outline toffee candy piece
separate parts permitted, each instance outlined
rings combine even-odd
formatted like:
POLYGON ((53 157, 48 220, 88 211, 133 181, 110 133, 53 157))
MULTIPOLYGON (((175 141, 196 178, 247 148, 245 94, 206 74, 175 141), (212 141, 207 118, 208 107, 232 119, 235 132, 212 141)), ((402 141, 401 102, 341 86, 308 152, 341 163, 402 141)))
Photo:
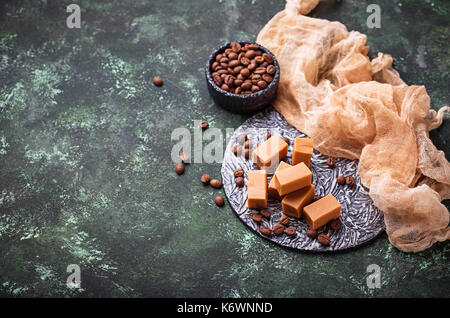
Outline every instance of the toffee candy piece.
MULTIPOLYGON (((268 192, 269 197, 280 200, 281 198, 278 194, 278 190, 275 185, 275 175, 274 175, 269 183, 268 192)), ((292 166, 283 161, 281 161, 275 172, 288 168, 292 166)))
POLYGON ((277 164, 287 155, 288 151, 288 145, 279 135, 274 135, 261 144, 253 151, 252 156, 253 162, 259 166, 260 168, 265 169, 273 167, 277 164))
POLYGON ((264 170, 248 170, 248 208, 253 209, 260 209, 267 208, 267 172, 264 170))
POLYGON ((339 218, 341 210, 341 205, 337 200, 332 194, 328 194, 328 195, 304 207, 303 212, 304 217, 307 223, 311 229, 316 230, 327 223, 335 219, 339 218))
POLYGON ((293 150, 292 155, 292 165, 295 165, 301 163, 299 162, 304 162, 307 167, 310 167, 311 158, 313 153, 313 139, 307 138, 296 138, 294 142, 293 150))
POLYGON ((315 192, 315 188, 313 184, 309 186, 301 189, 290 193, 285 196, 282 201, 282 207, 283 213, 289 216, 297 218, 301 217, 303 212, 303 208, 313 200, 315 192))
POLYGON ((275 173, 275 184, 278 190, 278 195, 282 196, 300 189, 309 186, 311 183, 312 177, 312 173, 306 165, 302 162, 296 165, 282 170, 275 173))

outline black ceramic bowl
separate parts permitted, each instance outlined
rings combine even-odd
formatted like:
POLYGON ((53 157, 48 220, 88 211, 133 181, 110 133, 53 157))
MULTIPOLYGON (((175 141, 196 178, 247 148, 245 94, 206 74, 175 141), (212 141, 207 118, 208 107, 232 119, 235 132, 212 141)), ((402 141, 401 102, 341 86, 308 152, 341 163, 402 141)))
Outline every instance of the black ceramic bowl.
POLYGON ((235 42, 239 42, 242 46, 246 44, 257 44, 262 52, 270 54, 273 58, 274 62, 273 63, 276 69, 276 72, 273 76, 273 81, 264 89, 251 94, 244 95, 242 94, 235 94, 221 89, 213 80, 211 74, 211 67, 217 55, 224 52, 226 48, 228 48, 232 42, 226 44, 218 48, 210 55, 206 64, 205 71, 206 79, 209 92, 216 104, 230 111, 238 113, 251 113, 262 110, 273 101, 276 96, 279 83, 280 72, 279 65, 274 55, 268 50, 262 46, 252 41, 232 41, 235 42))

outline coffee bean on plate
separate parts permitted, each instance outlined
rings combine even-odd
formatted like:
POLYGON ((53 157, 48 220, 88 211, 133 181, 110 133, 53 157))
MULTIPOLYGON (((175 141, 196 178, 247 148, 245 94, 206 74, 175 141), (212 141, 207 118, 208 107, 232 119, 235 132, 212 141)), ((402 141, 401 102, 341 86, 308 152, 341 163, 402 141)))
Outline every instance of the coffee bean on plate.
POLYGON ((161 77, 157 76, 156 76, 153 78, 153 82, 155 86, 161 86, 163 85, 163 81, 161 77))
POLYGON ((245 185, 245 181, 243 177, 237 177, 235 180, 236 185, 241 188, 242 187, 245 185))
POLYGON ((260 229, 259 229, 261 234, 268 236, 272 235, 272 230, 270 228, 266 227, 260 227, 260 229))
POLYGON ((250 150, 249 148, 245 148, 244 151, 244 155, 245 159, 249 160, 248 159, 250 158, 250 150))
POLYGON ((328 157, 326 162, 327 164, 330 168, 334 168, 335 166, 335 158, 333 157, 328 157))
POLYGON ((201 177, 201 182, 204 184, 209 184, 210 180, 210 176, 207 174, 203 174, 201 177))
POLYGON ((341 222, 339 218, 337 219, 336 219, 330 222, 330 224, 329 224, 331 229, 335 231, 338 231, 341 227, 341 222))
POLYGON ((202 128, 204 130, 208 128, 209 127, 209 123, 206 121, 200 121, 199 125, 201 129, 202 128))
POLYGON ((347 176, 346 179, 346 183, 348 187, 352 188, 355 184, 355 178, 352 176, 347 176))
POLYGON ((279 221, 280 223, 281 224, 285 226, 287 226, 289 223, 289 219, 286 215, 282 215, 284 216, 281 216, 279 221))
POLYGON ((252 141, 248 140, 244 143, 244 147, 246 148, 250 148, 251 146, 251 142, 252 141))
POLYGON ((218 195, 214 198, 214 202, 215 202, 217 206, 223 206, 224 204, 224 200, 223 196, 219 195, 218 195))
POLYGON ((346 179, 345 177, 341 175, 342 176, 338 176, 336 180, 338 184, 343 185, 346 183, 346 179))
POLYGON ((258 223, 262 222, 262 218, 261 214, 257 213, 253 213, 252 216, 252 220, 258 223))
POLYGON ((234 175, 236 178, 239 177, 243 177, 244 174, 244 170, 241 168, 237 168, 239 169, 234 170, 234 175))
POLYGON ((210 184, 213 188, 217 188, 218 189, 222 187, 222 182, 220 180, 216 179, 212 179, 211 181, 210 179, 210 184))
POLYGON ((175 167, 175 172, 179 175, 183 174, 185 169, 184 166, 184 164, 182 163, 178 163, 175 167))
POLYGON ((241 154, 242 152, 242 146, 238 145, 234 145, 232 148, 232 151, 236 156, 241 154))
POLYGON ((326 236, 328 235, 322 233, 318 235, 317 239, 319 242, 321 244, 326 246, 330 244, 330 240, 329 236, 326 236))
POLYGON ((263 210, 260 210, 261 215, 265 217, 266 219, 270 219, 271 215, 270 211, 266 209, 261 209, 263 210))
POLYGON ((286 229, 285 228, 284 233, 289 236, 294 236, 296 233, 296 229, 294 227, 290 227, 286 229))
POLYGON ((285 227, 281 224, 277 224, 272 227, 273 234, 274 233, 276 235, 281 235, 284 231, 285 227))
POLYGON ((307 231, 306 234, 309 238, 313 239, 317 237, 318 234, 317 231, 311 229, 307 231))

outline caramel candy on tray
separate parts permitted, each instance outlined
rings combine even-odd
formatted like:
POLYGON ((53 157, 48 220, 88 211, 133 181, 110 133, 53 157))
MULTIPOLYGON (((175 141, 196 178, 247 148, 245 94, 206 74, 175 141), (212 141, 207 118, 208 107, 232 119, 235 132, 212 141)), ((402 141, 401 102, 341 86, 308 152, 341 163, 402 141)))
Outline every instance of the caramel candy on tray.
POLYGON ((307 138, 296 138, 294 142, 294 144, 292 154, 292 165, 295 165, 301 162, 304 162, 307 167, 310 167, 311 158, 313 153, 313 139, 307 138))
POLYGON ((297 218, 301 217, 303 212, 303 208, 313 200, 315 193, 315 188, 314 184, 309 186, 301 189, 290 193, 285 196, 282 201, 282 207, 283 213, 289 216, 297 218))
POLYGON ((280 171, 278 171, 274 174, 275 180, 275 185, 278 190, 279 197, 308 186, 311 184, 312 177, 312 173, 306 165, 302 162, 294 166, 289 167, 280 171))
POLYGON ((307 223, 311 229, 316 230, 330 221, 339 218, 341 210, 341 205, 337 200, 332 194, 328 194, 328 195, 304 207, 303 212, 304 217, 307 223))
POLYGON ((273 135, 260 145, 253 151, 252 156, 253 162, 257 165, 262 169, 275 169, 275 166, 287 155, 288 151, 288 145, 281 137, 277 135, 273 135))
POLYGON ((267 172, 264 170, 248 170, 248 187, 247 191, 248 195, 248 208, 253 209, 263 208, 267 208, 267 172))
MULTIPOLYGON (((270 181, 268 191, 269 197, 280 200, 281 198, 278 194, 278 189, 276 188, 276 184, 275 180, 276 176, 274 175, 270 181)), ((290 167, 292 166, 283 161, 281 161, 276 170, 275 173, 276 174, 277 172, 290 167)))

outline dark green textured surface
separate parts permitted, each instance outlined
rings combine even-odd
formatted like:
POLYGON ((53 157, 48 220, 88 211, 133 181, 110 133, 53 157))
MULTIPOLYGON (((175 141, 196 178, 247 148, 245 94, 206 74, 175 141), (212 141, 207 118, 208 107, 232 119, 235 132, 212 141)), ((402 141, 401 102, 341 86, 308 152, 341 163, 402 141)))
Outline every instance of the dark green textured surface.
MULTIPOLYGON (((194 120, 208 120, 216 128, 238 127, 247 117, 229 113, 215 106, 208 95, 203 73, 205 60, 212 49, 232 39, 254 39, 264 24, 284 7, 284 0, 215 1, 211 0, 173 1, 118 0, 114 1, 11 1, 1 9, 0 26, 0 296, 112 296, 223 297, 400 296, 450 296, 449 243, 440 243, 421 253, 405 254, 392 247, 384 234, 367 245, 348 252, 331 255, 305 254, 281 248, 251 233, 235 216, 228 206, 217 208, 211 200, 218 191, 199 183, 201 173, 220 176, 220 164, 190 164, 182 176, 176 176, 170 156, 172 146, 171 133, 177 126, 192 129, 194 120), (82 29, 67 29, 66 24, 66 4, 78 3, 82 10, 82 29), (80 264, 82 289, 69 291, 66 286, 68 264, 80 264), (370 263, 381 266, 381 289, 371 290, 366 285, 366 268, 370 263), (161 75, 165 81, 162 87, 152 86, 153 75, 161 75)), ((332 0, 322 4, 310 15, 342 22, 349 28, 367 34, 372 55, 379 51, 395 55, 395 65, 407 83, 426 85, 434 110, 450 102, 448 89, 450 58, 448 54, 450 1, 377 1, 382 9, 382 29, 366 28, 366 7, 371 1, 347 0, 338 6, 332 0)), ((448 118, 431 136, 437 147, 450 154, 448 118)))

